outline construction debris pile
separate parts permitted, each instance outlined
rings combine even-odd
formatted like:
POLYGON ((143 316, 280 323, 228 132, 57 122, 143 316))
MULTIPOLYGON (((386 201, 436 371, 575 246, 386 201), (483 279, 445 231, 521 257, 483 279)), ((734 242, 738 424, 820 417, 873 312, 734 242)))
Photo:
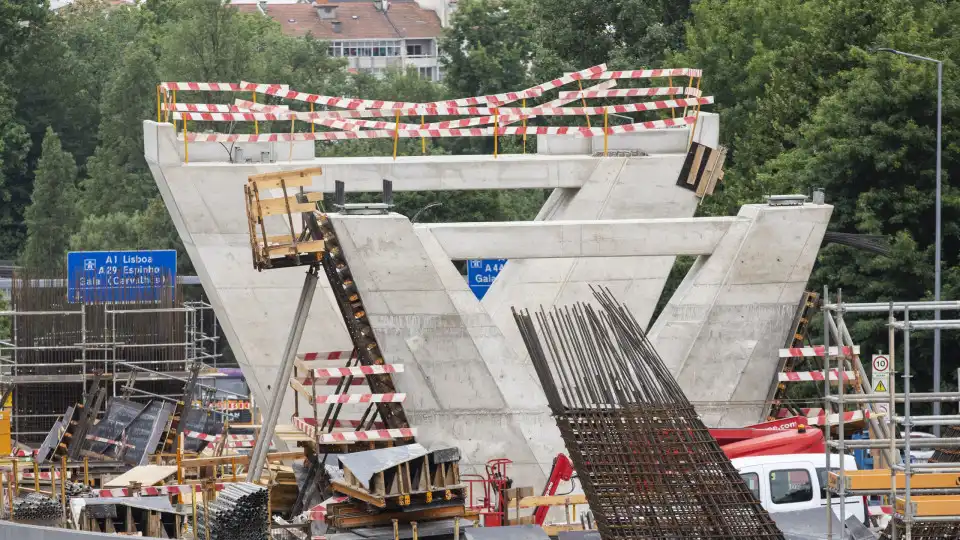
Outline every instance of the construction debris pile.
POLYGON ((198 505, 197 512, 198 530, 206 532, 209 527, 209 540, 265 540, 269 539, 267 514, 268 508, 268 491, 265 487, 250 483, 229 483, 206 508, 198 505))
MULTIPOLYGON (((13 519, 19 521, 55 521, 61 519, 63 510, 58 501, 47 496, 35 493, 30 493, 20 497, 16 497, 13 501, 13 519)), ((8 509, 4 514, 5 518, 9 513, 8 509)))
POLYGON ((584 303, 532 314, 514 310, 514 315, 596 520, 600 534, 606 540, 618 538, 704 538, 783 539, 783 535, 753 495, 699 417, 632 314, 605 290, 592 290, 601 310, 584 303))

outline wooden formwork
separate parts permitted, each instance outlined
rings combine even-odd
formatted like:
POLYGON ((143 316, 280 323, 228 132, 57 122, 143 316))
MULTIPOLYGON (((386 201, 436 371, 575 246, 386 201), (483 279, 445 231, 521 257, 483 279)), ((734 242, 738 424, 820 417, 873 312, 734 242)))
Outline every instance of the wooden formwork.
POLYGON ((317 167, 290 171, 283 171, 250 176, 244 188, 249 234, 254 266, 258 270, 314 264, 319 261, 324 248, 324 240, 314 238, 308 229, 299 227, 301 221, 298 215, 296 220, 293 215, 316 211, 316 202, 323 200, 323 194, 319 192, 306 192, 302 189, 312 185, 312 176, 322 175, 322 169, 317 167), (278 216, 284 230, 283 234, 268 234, 267 219, 271 216, 278 216), (276 189, 283 193, 278 197, 272 194, 276 189))
POLYGON ((370 504, 379 508, 385 508, 389 506, 408 506, 414 503, 429 504, 438 501, 466 500, 466 487, 461 481, 458 461, 453 461, 436 459, 433 452, 376 472, 369 481, 369 488, 365 487, 347 466, 343 467, 344 479, 332 481, 332 486, 335 491, 370 504))

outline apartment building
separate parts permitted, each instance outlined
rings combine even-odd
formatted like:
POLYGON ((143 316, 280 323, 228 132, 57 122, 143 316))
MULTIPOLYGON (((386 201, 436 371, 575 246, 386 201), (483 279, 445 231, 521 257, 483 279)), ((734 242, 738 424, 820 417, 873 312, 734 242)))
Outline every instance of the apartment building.
MULTIPOLYGON (((349 68, 380 75, 390 67, 416 66, 422 78, 438 81, 442 78, 439 61, 438 39, 442 32, 441 18, 435 10, 422 7, 414 0, 383 0, 369 1, 341 0, 332 2, 284 4, 264 2, 254 4, 238 4, 237 8, 243 11, 258 12, 279 22, 285 34, 297 36, 308 35, 329 42, 330 55, 347 58, 349 68)), ((446 0, 437 0, 446 5, 452 4, 446 0)))

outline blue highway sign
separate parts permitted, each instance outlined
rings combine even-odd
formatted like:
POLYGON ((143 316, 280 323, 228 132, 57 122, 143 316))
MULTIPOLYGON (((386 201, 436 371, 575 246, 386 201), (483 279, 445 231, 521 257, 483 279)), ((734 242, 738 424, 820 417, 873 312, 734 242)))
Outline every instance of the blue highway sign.
POLYGON ((478 299, 482 299, 506 263, 508 259, 480 259, 480 260, 467 260, 467 273, 469 286, 478 299))
POLYGON ((73 303, 159 302, 165 295, 172 300, 175 289, 177 258, 175 250, 154 250, 150 251, 117 251, 69 252, 67 258, 67 301, 73 303))

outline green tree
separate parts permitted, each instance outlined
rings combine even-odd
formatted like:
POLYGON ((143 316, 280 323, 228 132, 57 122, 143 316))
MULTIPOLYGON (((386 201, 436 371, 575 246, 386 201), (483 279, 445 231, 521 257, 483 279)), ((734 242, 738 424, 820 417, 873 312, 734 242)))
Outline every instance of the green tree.
POLYGON ((524 0, 467 0, 459 3, 457 11, 439 43, 444 55, 441 59, 444 75, 444 82, 457 97, 491 94, 522 89, 530 84, 529 67, 534 58, 533 21, 530 16, 529 3, 524 0))
POLYGON ((42 152, 35 174, 34 187, 30 205, 25 212, 25 219, 27 227, 27 238, 22 256, 22 263, 27 268, 43 270, 60 269, 63 265, 70 237, 76 229, 78 222, 78 214, 76 206, 76 180, 77 168, 72 155, 62 150, 60 139, 54 131, 48 128, 42 144, 42 152))

